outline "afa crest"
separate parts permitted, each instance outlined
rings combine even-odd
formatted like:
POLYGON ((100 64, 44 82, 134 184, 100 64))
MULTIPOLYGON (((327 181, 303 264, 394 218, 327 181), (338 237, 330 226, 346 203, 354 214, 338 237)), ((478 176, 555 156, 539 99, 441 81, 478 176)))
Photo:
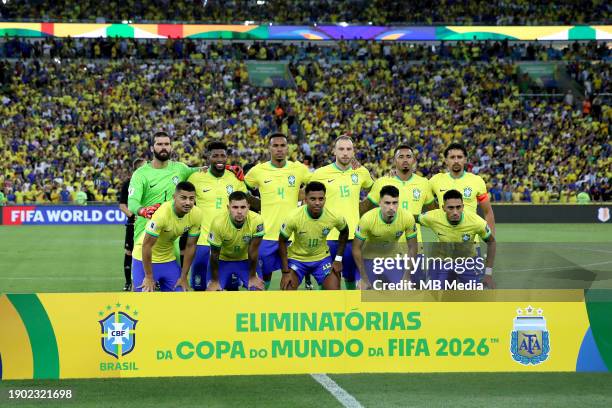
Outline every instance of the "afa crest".
POLYGON ((174 176, 172 179, 172 181, 176 186, 179 182, 179 178, 178 176, 174 176))
POLYGON ((420 190, 415 188, 414 190, 413 188, 413 198, 416 202, 417 201, 419 200, 421 196, 421 192, 420 190))
POLYGON ((291 175, 289 176, 288 177, 288 182, 290 187, 296 186, 295 185, 296 180, 295 176, 291 175))
POLYGON ((535 310, 531 305, 524 309, 517 309, 517 315, 514 319, 513 326, 513 330, 511 334, 511 353, 514 360, 524 365, 536 365, 541 363, 547 359, 550 351, 550 339, 542 309, 535 310))
POLYGON ((470 198, 472 194, 472 189, 469 187, 465 187, 467 188, 464 188, 463 194, 465 198, 470 198))
POLYGON ((99 321, 101 328, 101 343, 103 351, 118 359, 128 354, 134 350, 135 344, 135 329, 138 321, 134 319, 124 311, 114 311, 109 314, 103 319, 99 321))
POLYGON ((359 176, 357 174, 353 174, 352 173, 351 178, 353 184, 358 184, 359 182, 359 176))
POLYGON ((233 193, 234 189, 232 185, 228 185, 227 184, 226 189, 228 195, 233 193))

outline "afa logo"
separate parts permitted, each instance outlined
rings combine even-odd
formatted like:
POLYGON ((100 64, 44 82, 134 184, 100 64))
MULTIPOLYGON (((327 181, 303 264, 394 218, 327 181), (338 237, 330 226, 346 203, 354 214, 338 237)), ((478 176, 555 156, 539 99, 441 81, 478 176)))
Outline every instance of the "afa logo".
POLYGON ((463 192, 464 197, 466 198, 470 198, 472 194, 472 189, 470 187, 466 187, 463 192))
POLYGON ((359 176, 357 174, 353 174, 352 173, 351 178, 353 184, 358 184, 359 182, 359 176))
POLYGON ((463 242, 467 242, 470 241, 471 237, 470 234, 466 233, 465 232, 462 236, 462 238, 463 242))
MULTIPOLYGON (((136 338, 136 326, 138 321, 133 318, 125 311, 117 310, 113 311, 110 305, 105 308, 109 313, 105 318, 99 321, 101 328, 101 343, 103 351, 118 359, 128 354, 134 350, 136 338)), ((120 308, 121 304, 117 303, 116 308, 120 308)), ((137 310, 132 313, 137 316, 137 310)), ((124 309, 129 310, 129 305, 124 309)), ((104 311, 98 314, 103 315, 104 311)))
POLYGON ((517 315, 514 319, 513 326, 513 330, 511 334, 511 353, 514 360, 523 365, 536 365, 541 363, 548 359, 550 348, 550 339, 542 309, 535 310, 531 305, 524 309, 517 309, 517 315))
POLYGON ((290 187, 296 186, 295 185, 296 180, 295 176, 291 175, 289 176, 288 177, 288 182, 290 187))
POLYGON ((174 176, 172 179, 172 181, 176 186, 179 182, 179 178, 178 176, 174 176))
POLYGON ((610 220, 610 209, 606 207, 600 207, 598 210, 598 220, 602 222, 606 222, 610 220))
POLYGON ((421 192, 420 189, 415 189, 417 188, 413 189, 413 198, 416 202, 417 201, 419 200, 421 196, 421 192))
POLYGON ((234 189, 232 185, 227 185, 226 188, 227 194, 229 195, 233 193, 234 189))

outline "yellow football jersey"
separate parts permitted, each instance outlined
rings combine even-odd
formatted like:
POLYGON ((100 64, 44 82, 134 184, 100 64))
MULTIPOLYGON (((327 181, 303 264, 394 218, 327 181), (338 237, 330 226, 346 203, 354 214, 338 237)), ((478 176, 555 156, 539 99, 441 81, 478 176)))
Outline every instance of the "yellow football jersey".
MULTIPOLYGON (((350 228, 349 239, 354 239, 354 232, 359 220, 359 213, 360 193, 362 189, 367 190, 371 188, 374 182, 368 170, 364 167, 360 167, 354 170, 350 168, 344 171, 339 169, 335 163, 316 169, 312 176, 311 181, 318 181, 323 183, 326 187, 326 200, 325 207, 337 214, 342 214, 345 218, 350 228)), ((332 231, 327 238, 329 240, 337 240, 339 235, 338 231, 332 231)))
MULTIPOLYGON (((429 183, 427 179, 418 175, 414 174, 405 182, 398 177, 383 177, 376 180, 370 192, 367 197, 374 205, 379 205, 380 197, 380 192, 383 187, 387 185, 391 185, 397 187, 400 193, 399 198, 399 207, 408 210, 415 216, 421 213, 424 205, 432 203, 434 199, 429 183)), ((422 242, 420 227, 417 223, 417 241, 422 242)))
POLYGON ((241 191, 246 192, 246 187, 244 183, 236 178, 234 174, 226 170, 221 177, 214 176, 209 169, 207 172, 198 172, 191 175, 188 180, 196 187, 196 206, 201 209, 203 214, 200 237, 198 241, 198 245, 208 245, 208 240, 209 228, 212 220, 227 212, 228 198, 231 193, 235 191, 241 191))
POLYGON ((307 183, 310 179, 311 175, 307 167, 300 163, 288 161, 284 167, 280 168, 274 166, 269 161, 257 165, 248 172, 245 178, 246 186, 252 189, 259 189, 261 204, 261 213, 266 225, 266 234, 263 239, 277 241, 283 220, 289 212, 297 208, 300 186, 307 183))
POLYGON ((321 260, 330 255, 327 243, 327 238, 333 229, 340 231, 347 227, 347 223, 343 217, 337 215, 331 210, 324 208, 320 218, 314 219, 311 217, 305 204, 291 213, 283 224, 280 233, 286 238, 292 240, 292 242, 288 249, 288 257, 303 262, 313 262, 321 260))
POLYGON ((248 259, 248 249, 252 239, 258 237, 263 237, 265 233, 263 216, 250 210, 243 224, 240 228, 236 227, 232 220, 227 210, 224 215, 216 218, 211 222, 208 240, 210 245, 220 249, 220 260, 229 261, 239 261, 248 259))
POLYGON ((464 208, 470 212, 476 213, 478 202, 488 199, 487 189, 484 180, 480 176, 464 171, 463 175, 458 178, 453 178, 450 173, 439 173, 433 176, 429 181, 433 195, 435 195, 441 209, 443 206, 443 196, 445 192, 453 189, 459 191, 463 196, 464 208))
POLYGON ((450 224, 443 209, 435 209, 419 216, 417 220, 420 224, 431 229, 436 235, 439 243, 444 243, 434 247, 434 254, 439 255, 456 255, 473 256, 475 253, 475 248, 474 241, 477 236, 485 240, 491 236, 491 231, 486 221, 474 212, 464 211, 460 221, 457 225, 450 224))
POLYGON ((374 243, 387 244, 398 242, 403 235, 406 239, 410 239, 416 237, 416 225, 414 216, 407 210, 399 208, 393 220, 389 223, 385 222, 380 208, 375 208, 364 214, 360 220, 355 233, 355 237, 361 240, 374 243))
MULTIPOLYGON (((157 237, 157 241, 153 247, 152 258, 152 263, 163 263, 172 261, 176 259, 174 248, 174 241, 186 232, 192 237, 196 237, 200 235, 200 231, 202 219, 202 213, 200 209, 195 207, 187 214, 179 219, 174 210, 174 201, 168 201, 161 205, 151 218, 146 224, 145 229, 146 234, 157 237)), ((144 240, 145 234, 140 234, 134 246, 132 255, 134 259, 142 260, 142 245, 144 240)))

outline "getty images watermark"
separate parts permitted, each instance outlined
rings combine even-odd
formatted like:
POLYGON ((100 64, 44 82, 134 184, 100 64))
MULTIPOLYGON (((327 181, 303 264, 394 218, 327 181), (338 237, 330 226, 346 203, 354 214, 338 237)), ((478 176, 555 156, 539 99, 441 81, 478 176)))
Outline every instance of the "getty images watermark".
POLYGON ((377 257, 365 262, 369 280, 372 289, 381 291, 398 290, 484 290, 486 286, 480 281, 485 272, 485 258, 479 256, 467 257, 428 257, 424 255, 412 257, 406 254, 398 254, 393 257, 377 257))

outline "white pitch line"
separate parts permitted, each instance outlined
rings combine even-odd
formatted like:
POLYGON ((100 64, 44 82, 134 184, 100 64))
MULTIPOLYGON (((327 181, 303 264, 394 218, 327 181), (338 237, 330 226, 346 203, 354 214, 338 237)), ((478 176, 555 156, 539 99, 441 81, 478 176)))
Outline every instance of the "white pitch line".
POLYGON ((16 277, 4 277, 0 278, 0 281, 5 280, 62 280, 79 281, 100 280, 98 281, 116 280, 120 280, 120 277, 71 277, 59 276, 61 277, 49 276, 42 276, 38 277, 30 276, 31 277, 23 276, 18 276, 16 277))
POLYGON ((350 394, 329 377, 325 374, 311 374, 312 378, 316 380, 320 384, 341 403, 344 407, 349 408, 363 408, 363 406, 350 394))

